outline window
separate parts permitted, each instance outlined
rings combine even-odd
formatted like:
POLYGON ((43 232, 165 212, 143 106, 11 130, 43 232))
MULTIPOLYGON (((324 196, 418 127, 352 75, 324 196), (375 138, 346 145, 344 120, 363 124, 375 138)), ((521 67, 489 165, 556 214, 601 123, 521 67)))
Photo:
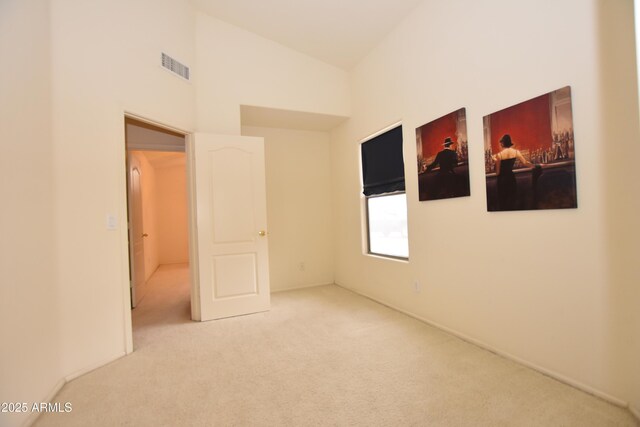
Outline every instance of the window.
POLYGON ((363 185, 363 192, 365 200, 367 227, 367 239, 368 253, 376 255, 407 259, 408 255, 407 220, 407 208, 405 191, 404 168, 402 145, 402 127, 398 126, 363 142, 361 146, 363 185))

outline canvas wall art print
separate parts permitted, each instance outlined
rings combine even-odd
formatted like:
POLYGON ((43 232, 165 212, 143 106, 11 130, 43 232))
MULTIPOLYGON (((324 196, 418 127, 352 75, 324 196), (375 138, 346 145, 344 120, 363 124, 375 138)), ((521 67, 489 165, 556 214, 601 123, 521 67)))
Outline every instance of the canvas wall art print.
POLYGON ((488 211, 504 211, 577 208, 577 199, 575 165, 575 147, 571 100, 571 88, 567 86, 483 117, 484 132, 485 166, 488 211))
POLYGON ((416 128, 416 140, 419 189, 419 200, 424 201, 470 196, 466 112, 463 108, 416 128))

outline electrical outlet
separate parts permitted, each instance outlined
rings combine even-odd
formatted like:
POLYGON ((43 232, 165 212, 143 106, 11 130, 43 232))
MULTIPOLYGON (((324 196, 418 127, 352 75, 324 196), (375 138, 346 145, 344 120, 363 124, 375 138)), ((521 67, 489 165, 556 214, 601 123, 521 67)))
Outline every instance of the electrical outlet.
POLYGON ((421 285, 419 281, 417 279, 413 284, 414 293, 420 293, 421 291, 421 285))

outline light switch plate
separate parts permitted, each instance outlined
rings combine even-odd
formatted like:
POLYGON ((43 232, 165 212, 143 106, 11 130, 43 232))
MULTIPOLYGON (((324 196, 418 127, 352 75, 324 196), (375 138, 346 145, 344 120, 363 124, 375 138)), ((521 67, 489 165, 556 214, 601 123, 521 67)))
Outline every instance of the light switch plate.
POLYGON ((114 214, 107 214, 106 221, 107 230, 116 230, 117 228, 118 223, 117 218, 114 214))

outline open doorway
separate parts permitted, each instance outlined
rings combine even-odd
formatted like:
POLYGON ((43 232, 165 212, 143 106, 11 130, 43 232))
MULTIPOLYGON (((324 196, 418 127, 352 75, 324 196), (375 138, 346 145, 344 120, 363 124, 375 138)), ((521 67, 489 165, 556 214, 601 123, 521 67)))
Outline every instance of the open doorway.
POLYGON ((126 166, 129 237, 129 254, 133 335, 136 346, 140 344, 138 338, 142 329, 152 328, 166 324, 190 321, 190 299, 188 201, 185 135, 129 117, 125 117, 125 139, 127 158, 126 166))

